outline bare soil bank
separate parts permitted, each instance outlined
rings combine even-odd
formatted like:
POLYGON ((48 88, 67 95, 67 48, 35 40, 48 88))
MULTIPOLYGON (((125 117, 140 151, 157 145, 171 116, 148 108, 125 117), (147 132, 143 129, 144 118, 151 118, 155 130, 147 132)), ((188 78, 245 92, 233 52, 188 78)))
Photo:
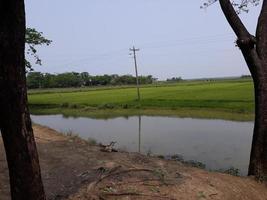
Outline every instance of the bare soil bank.
MULTIPOLYGON (((118 152, 103 152, 101 147, 82 140, 76 137, 62 135, 51 129, 41 126, 35 125, 34 130, 40 158, 43 179, 48 199, 66 199, 71 200, 96 199, 168 199, 201 200, 207 199, 240 200, 267 200, 267 189, 266 184, 255 182, 252 177, 235 177, 230 175, 212 172, 186 166, 175 161, 167 161, 159 158, 144 156, 136 153, 118 152)), ((6 163, 2 141, 0 141, 0 200, 10 200, 9 193, 8 171, 6 163)))

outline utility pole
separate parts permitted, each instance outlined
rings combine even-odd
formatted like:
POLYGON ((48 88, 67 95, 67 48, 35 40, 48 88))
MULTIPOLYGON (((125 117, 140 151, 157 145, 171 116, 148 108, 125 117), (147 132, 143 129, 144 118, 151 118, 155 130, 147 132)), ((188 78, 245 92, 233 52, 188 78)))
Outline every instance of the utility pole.
POLYGON ((133 45, 133 48, 129 48, 131 49, 129 50, 133 52, 134 60, 135 67, 136 79, 136 85, 137 89, 138 101, 140 101, 140 97, 139 84, 139 80, 137 66, 136 55, 136 51, 139 51, 139 49, 136 49, 133 45))

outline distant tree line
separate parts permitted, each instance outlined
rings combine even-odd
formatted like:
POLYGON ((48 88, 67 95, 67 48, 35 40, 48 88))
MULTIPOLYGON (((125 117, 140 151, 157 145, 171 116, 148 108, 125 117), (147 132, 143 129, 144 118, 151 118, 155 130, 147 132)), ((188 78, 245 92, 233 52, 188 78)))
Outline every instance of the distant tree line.
MULTIPOLYGON (((86 72, 79 73, 77 72, 69 72, 65 73, 55 74, 36 72, 29 72, 27 75, 27 87, 31 89, 38 88, 60 88, 75 87, 92 86, 96 86, 119 85, 134 85, 136 82, 136 78, 131 75, 120 75, 114 74, 110 75, 104 74, 106 75, 99 75, 93 76, 86 72)), ((139 82, 142 84, 149 84, 153 83, 156 79, 151 74, 147 76, 139 76, 139 82)))
POLYGON ((173 78, 169 78, 165 81, 170 82, 181 82, 183 79, 180 77, 171 77, 173 78))
POLYGON ((252 78, 252 76, 250 75, 241 75, 241 78, 252 78))

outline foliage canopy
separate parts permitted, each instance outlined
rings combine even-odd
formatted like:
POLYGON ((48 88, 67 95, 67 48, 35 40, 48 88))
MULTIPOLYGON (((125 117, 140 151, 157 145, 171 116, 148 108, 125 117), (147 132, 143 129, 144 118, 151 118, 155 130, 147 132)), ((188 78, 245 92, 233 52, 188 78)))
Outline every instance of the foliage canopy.
MULTIPOLYGON (((42 64, 40 57, 38 56, 36 46, 44 45, 48 45, 47 46, 51 44, 52 40, 47 39, 44 37, 42 32, 38 32, 36 29, 32 28, 27 28, 26 31, 25 37, 26 49, 26 53, 29 55, 33 56, 34 60, 35 60, 35 64, 40 65, 42 64)), ((25 60, 25 62, 26 68, 27 68, 31 71, 33 70, 32 65, 28 60, 25 60)))

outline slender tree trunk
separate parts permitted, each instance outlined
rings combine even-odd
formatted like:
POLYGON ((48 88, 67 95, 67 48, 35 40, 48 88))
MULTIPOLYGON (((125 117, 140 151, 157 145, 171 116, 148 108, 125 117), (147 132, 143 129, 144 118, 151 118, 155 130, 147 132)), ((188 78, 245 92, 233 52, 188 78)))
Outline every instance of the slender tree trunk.
POLYGON ((25 75, 25 59, 24 55, 25 43, 25 23, 24 0, 1 0, 0 3, 0 129, 4 143, 9 170, 10 184, 11 194, 12 200, 44 200, 45 196, 41 176, 37 151, 27 104, 26 78, 25 75))

